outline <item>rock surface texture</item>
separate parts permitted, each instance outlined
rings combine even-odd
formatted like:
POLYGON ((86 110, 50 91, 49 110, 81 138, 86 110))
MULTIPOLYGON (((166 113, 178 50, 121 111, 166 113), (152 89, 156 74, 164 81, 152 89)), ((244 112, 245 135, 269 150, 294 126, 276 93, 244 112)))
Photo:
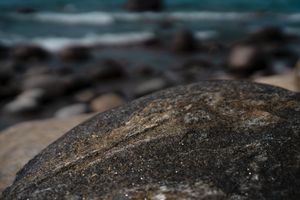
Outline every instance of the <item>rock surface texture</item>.
POLYGON ((208 81, 162 91, 96 116, 72 130, 45 149, 27 164, 17 175, 15 182, 3 194, 3 199, 191 199, 300 199, 300 142, 299 138, 300 130, 300 94, 270 86, 245 82, 227 81, 208 81))

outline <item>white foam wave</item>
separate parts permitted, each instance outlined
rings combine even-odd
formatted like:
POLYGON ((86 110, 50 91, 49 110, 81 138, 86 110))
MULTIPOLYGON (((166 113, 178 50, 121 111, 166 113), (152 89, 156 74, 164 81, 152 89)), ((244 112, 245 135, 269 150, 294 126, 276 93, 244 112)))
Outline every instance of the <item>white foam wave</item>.
MULTIPOLYGON (((106 46, 115 45, 125 45, 129 44, 142 42, 151 39, 155 38, 155 34, 151 32, 130 32, 128 33, 109 33, 100 35, 92 34, 88 34, 82 37, 78 38, 56 37, 39 37, 30 39, 22 37, 17 36, 9 39, 9 38, 0 37, 0 43, 11 45, 21 43, 38 45, 51 51, 57 51, 67 46, 78 45, 88 46, 101 45, 108 45, 106 46)), ((214 38, 219 34, 215 31, 211 30, 205 30, 203 31, 195 31, 195 37, 200 40, 204 40, 214 38)))
POLYGON ((220 21, 229 20, 242 20, 249 19, 248 17, 253 14, 249 13, 229 12, 219 12, 203 11, 199 11, 197 12, 175 12, 153 13, 149 12, 143 13, 115 13, 110 15, 114 17, 115 20, 138 21, 141 20, 161 20, 166 19, 181 20, 185 21, 188 20, 222 20, 220 21))
POLYGON ((81 38, 64 38, 60 37, 40 38, 36 38, 32 39, 31 43, 42 46, 43 47, 47 49, 52 51, 56 51, 61 49, 66 46, 73 45, 84 45, 88 46, 99 45, 123 45, 137 42, 141 42, 150 39, 154 37, 154 34, 150 32, 133 32, 131 33, 109 34, 98 35, 90 34, 92 35, 87 35, 81 38))
POLYGON ((285 32, 291 34, 295 34, 299 35, 300 33, 300 28, 292 27, 285 27, 284 30, 285 32))
POLYGON ((275 13, 269 13, 266 15, 260 15, 259 13, 251 12, 225 12, 203 11, 194 11, 192 12, 164 12, 158 13, 148 12, 138 13, 116 12, 98 12, 76 13, 50 13, 44 12, 27 15, 15 14, 12 16, 21 20, 33 20, 45 22, 63 23, 73 25, 81 24, 94 25, 108 25, 113 23, 117 21, 126 22, 132 22, 150 20, 163 20, 168 19, 180 21, 232 21, 253 20, 254 18, 269 17, 277 17, 280 19, 285 19, 289 21, 300 22, 300 13, 285 14, 275 13))
POLYGON ((120 12, 122 13, 111 13, 111 16, 117 21, 125 21, 129 22, 134 21, 154 20, 160 20, 168 16, 168 14, 162 13, 145 12, 143 13, 126 13, 120 12))
POLYGON ((300 13, 295 13, 293 14, 287 15, 286 17, 289 21, 296 22, 300 22, 300 13))
POLYGON ((206 31, 199 31, 195 32, 195 35, 196 39, 203 40, 211 39, 216 37, 218 36, 218 32, 212 30, 208 30, 206 31))
POLYGON ((40 13, 29 15, 22 16, 18 14, 14 17, 18 17, 20 19, 34 20, 44 22, 50 22, 67 24, 74 25, 82 24, 93 25, 108 25, 114 23, 114 17, 107 13, 97 12, 91 12, 89 13, 78 13, 74 14, 68 13, 40 13))
POLYGON ((180 20, 217 20, 221 21, 234 20, 243 20, 248 19, 249 16, 253 14, 249 13, 245 13, 233 12, 217 12, 204 11, 200 12, 179 12, 169 13, 170 17, 180 20))
POLYGON ((170 12, 154 13, 150 12, 140 13, 129 13, 121 12, 117 13, 101 12, 75 13, 39 13, 28 15, 22 15, 18 14, 13 16, 21 20, 35 20, 45 22, 50 22, 70 24, 79 24, 102 25, 106 25, 114 23, 116 21, 122 21, 129 22, 151 20, 159 20, 170 19, 182 21, 191 20, 218 20, 222 21, 227 20, 244 20, 249 19, 250 13, 226 12, 218 12, 202 11, 197 12, 170 12))

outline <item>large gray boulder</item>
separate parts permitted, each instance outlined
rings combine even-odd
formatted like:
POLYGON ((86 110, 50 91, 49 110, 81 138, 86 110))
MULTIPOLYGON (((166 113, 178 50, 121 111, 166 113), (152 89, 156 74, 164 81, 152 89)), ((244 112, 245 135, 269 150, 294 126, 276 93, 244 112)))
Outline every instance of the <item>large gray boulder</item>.
POLYGON ((73 129, 45 149, 27 164, 17 175, 15 182, 4 193, 3 199, 173 199, 299 199, 300 195, 300 95, 280 88, 253 83, 232 81, 204 81, 196 84, 165 90, 135 101, 129 104, 98 115, 73 129))

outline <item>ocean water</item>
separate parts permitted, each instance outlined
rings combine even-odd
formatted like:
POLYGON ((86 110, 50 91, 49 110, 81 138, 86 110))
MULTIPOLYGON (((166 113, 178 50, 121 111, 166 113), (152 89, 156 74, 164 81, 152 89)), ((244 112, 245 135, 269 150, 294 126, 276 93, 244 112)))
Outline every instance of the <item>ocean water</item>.
POLYGON ((228 40, 240 37, 261 27, 266 26, 280 26, 285 30, 296 34, 300 34, 300 0, 200 0, 165 0, 165 11, 158 13, 128 13, 122 8, 126 0, 22 0, 0 0, 0 42, 9 44, 20 43, 32 43, 41 45, 51 50, 56 50, 70 44, 83 44, 87 45, 98 44, 117 44, 142 40, 153 37, 162 31, 162 26, 166 21, 172 23, 172 27, 167 30, 171 32, 180 29, 188 29, 194 32, 196 37, 203 40, 228 40), (25 15, 15 12, 21 8, 34 8, 37 12, 25 15))

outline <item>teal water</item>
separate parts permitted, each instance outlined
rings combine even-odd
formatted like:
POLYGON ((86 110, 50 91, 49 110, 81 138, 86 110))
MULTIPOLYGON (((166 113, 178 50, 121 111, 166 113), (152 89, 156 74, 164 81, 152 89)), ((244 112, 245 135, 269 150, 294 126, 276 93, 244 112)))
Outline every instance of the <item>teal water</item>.
MULTIPOLYGON (((166 8, 168 11, 179 10, 200 10, 223 11, 255 11, 260 10, 274 12, 300 12, 300 0, 233 0, 169 0, 165 0, 166 8)), ((39 10, 48 11, 58 11, 68 5, 73 5, 79 11, 105 10, 108 11, 117 11, 121 9, 120 5, 124 4, 125 0, 108 0, 106 1, 100 0, 42 0, 44 1, 39 0, 0 0, 0 11, 13 11, 17 7, 31 7, 39 10)))
POLYGON ((282 27, 284 30, 298 34, 300 34, 300 0, 201 0, 165 0, 165 10, 161 13, 128 13, 122 9, 125 0, 36 0, 0 0, 0 42, 10 44, 23 42, 36 43, 42 45, 48 48, 56 49, 63 45, 76 42, 82 44, 105 43, 115 43, 146 38, 151 37, 161 29, 160 22, 165 21, 172 21, 174 30, 181 28, 192 30, 198 38, 203 40, 210 39, 218 40, 231 39, 242 36, 260 27, 273 25, 282 27), (35 14, 23 15, 14 12, 20 8, 32 8, 38 11, 35 14))

